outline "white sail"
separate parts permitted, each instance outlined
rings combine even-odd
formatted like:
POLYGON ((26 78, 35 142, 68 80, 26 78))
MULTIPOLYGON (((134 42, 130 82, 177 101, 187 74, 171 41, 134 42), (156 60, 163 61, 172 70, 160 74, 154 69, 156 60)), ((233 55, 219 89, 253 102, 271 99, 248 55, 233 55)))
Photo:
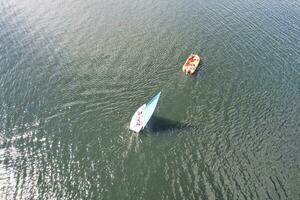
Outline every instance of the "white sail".
POLYGON ((143 121, 143 127, 145 127, 148 122, 153 114, 157 105, 158 101, 160 97, 161 92, 159 92, 159 93, 155 95, 151 100, 150 98, 150 101, 146 103, 146 106, 144 110, 143 121))

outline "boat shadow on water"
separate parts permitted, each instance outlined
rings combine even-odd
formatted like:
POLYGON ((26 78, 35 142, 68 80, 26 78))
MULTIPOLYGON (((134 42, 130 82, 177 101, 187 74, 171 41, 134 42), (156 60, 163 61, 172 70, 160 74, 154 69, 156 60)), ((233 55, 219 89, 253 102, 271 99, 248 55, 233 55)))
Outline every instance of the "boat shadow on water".
POLYGON ((197 74, 194 76, 198 77, 203 76, 204 72, 204 70, 201 66, 200 68, 196 70, 195 74, 197 74))
POLYGON ((152 116, 152 117, 145 128, 143 132, 143 133, 148 134, 170 134, 172 135, 178 133, 182 131, 186 131, 193 128, 192 125, 189 124, 176 121, 161 117, 156 116, 152 116))

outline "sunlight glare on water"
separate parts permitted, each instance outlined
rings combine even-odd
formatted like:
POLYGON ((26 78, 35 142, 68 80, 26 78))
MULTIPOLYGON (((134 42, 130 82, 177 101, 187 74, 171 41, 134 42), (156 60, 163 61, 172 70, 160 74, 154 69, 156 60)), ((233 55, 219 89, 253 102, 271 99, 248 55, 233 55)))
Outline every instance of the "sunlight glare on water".
POLYGON ((189 1, 177 0, 172 2, 159 0, 143 1, 108 1, 88 0, 64 1, 0 0, 0 199, 300 199, 300 148, 299 125, 300 107, 300 5, 298 1, 254 0, 213 1, 193 0, 189 1), (158 91, 162 91, 157 110, 142 135, 128 131, 128 125, 134 111, 158 91), (185 76, 180 69, 189 53, 197 53, 202 57, 201 68, 195 76, 185 76))

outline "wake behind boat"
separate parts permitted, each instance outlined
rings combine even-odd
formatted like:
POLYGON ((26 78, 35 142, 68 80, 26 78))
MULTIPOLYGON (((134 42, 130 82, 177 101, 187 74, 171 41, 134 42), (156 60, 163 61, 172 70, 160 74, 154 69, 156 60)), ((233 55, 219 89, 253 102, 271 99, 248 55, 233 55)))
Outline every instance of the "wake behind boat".
POLYGON ((143 129, 144 129, 154 112, 157 105, 158 101, 160 97, 161 92, 158 92, 154 97, 150 99, 147 103, 140 106, 134 114, 131 120, 130 125, 130 130, 134 131, 134 132, 138 133, 143 129))

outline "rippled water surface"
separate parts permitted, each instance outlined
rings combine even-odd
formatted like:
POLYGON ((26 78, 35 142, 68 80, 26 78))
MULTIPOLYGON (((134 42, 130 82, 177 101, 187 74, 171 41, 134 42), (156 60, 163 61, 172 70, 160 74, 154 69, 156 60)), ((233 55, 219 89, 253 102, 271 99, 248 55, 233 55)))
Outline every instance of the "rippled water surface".
POLYGON ((200 199, 300 199, 300 3, 296 0, 232 0, 184 0, 165 1, 161 0, 132 0, 128 1, 114 0, 68 0, 64 1, 0 0, 0 199, 200 199), (127 129, 131 117, 135 110, 157 91, 163 91, 158 108, 146 131, 138 136, 127 129), (181 67, 185 59, 192 52, 197 53, 202 57, 201 69, 192 78, 182 74, 181 67))

